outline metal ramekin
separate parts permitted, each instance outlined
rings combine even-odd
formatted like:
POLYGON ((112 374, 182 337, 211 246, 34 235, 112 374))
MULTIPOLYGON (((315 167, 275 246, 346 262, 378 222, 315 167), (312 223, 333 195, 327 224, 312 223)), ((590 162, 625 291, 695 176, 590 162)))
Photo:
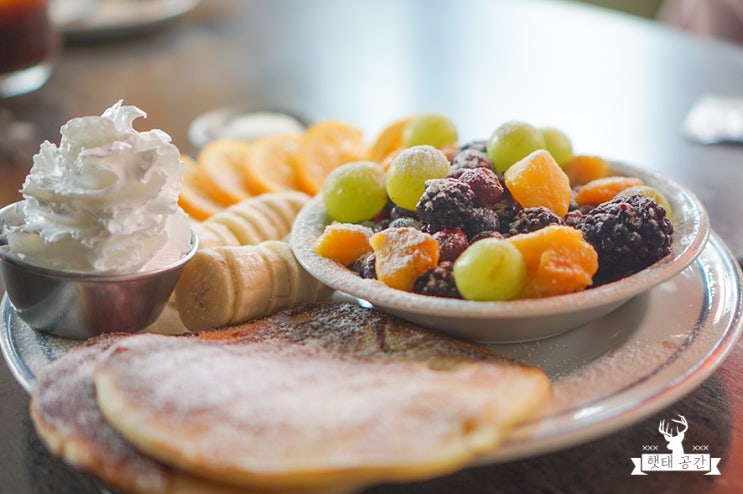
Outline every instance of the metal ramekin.
MULTIPOLYGON (((193 257, 198 247, 198 239, 192 228, 191 235, 191 249, 178 261, 153 271, 120 275, 103 275, 61 271, 32 265, 10 253, 4 239, 0 239, 0 271, 7 295, 19 317, 33 329, 62 337, 81 339, 103 333, 118 332, 136 332, 143 329, 156 320, 164 308, 186 263, 193 257)), ((23 200, 0 208, 0 232, 4 225, 20 225, 23 220, 23 200)))

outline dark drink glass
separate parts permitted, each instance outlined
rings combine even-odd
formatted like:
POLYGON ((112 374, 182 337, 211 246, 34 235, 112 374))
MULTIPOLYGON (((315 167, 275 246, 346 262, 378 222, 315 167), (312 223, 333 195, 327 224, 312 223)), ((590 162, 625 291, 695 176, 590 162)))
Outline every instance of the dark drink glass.
POLYGON ((7 98, 31 92, 43 86, 51 75, 53 59, 56 53, 58 40, 49 17, 48 0, 0 0, 0 97, 7 98))

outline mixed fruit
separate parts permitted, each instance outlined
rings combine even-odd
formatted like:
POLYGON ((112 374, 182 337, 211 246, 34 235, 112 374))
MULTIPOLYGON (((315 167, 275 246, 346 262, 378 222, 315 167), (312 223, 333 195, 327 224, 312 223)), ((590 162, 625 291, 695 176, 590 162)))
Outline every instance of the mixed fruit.
POLYGON ((670 253, 673 232, 670 205, 661 192, 634 177, 612 175, 609 162, 601 157, 574 153, 570 139, 557 128, 537 128, 525 122, 509 121, 496 128, 488 139, 460 143, 456 126, 446 115, 427 113, 401 118, 385 127, 369 147, 360 128, 339 120, 318 121, 301 133, 273 135, 249 143, 235 140, 217 140, 204 147, 194 159, 184 156, 186 169, 180 203, 194 220, 203 221, 234 205, 267 193, 297 190, 312 196, 319 194, 332 221, 316 245, 317 253, 341 263, 364 278, 375 278, 394 288, 428 295, 476 300, 502 300, 560 295, 615 281, 642 270, 670 253))
POLYGON ((445 114, 426 113, 395 121, 383 130, 363 159, 349 159, 358 149, 341 158, 331 153, 329 166, 318 157, 315 167, 325 207, 332 220, 314 248, 319 255, 333 259, 365 278, 375 278, 394 288, 428 295, 488 301, 560 295, 615 281, 644 269, 670 253, 673 230, 670 207, 662 193, 636 177, 612 176, 609 163, 601 157, 574 154, 570 139, 557 128, 538 128, 521 121, 510 121, 498 126, 489 138, 459 144, 456 126, 445 114))

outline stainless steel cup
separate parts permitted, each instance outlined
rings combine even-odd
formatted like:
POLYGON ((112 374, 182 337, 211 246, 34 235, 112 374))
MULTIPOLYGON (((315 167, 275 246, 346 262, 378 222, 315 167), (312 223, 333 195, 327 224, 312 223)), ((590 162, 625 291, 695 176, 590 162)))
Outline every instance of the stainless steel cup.
MULTIPOLYGON (((32 265, 10 253, 6 240, 0 236, 0 273, 9 299, 19 317, 33 329, 58 336, 82 339, 103 333, 116 332, 135 332, 145 328, 157 319, 164 308, 186 263, 193 257, 198 247, 198 238, 192 229, 191 250, 175 263, 153 271, 121 275, 103 275, 61 271, 32 265)), ((0 208, 0 232, 7 225, 20 225, 23 221, 22 201, 0 208)))

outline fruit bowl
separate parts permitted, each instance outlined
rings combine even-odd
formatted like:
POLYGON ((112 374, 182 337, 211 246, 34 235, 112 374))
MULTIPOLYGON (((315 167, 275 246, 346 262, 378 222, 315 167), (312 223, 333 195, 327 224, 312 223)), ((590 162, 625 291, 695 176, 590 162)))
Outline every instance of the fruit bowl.
POLYGON ((393 289, 376 280, 364 279, 340 264, 315 253, 314 248, 319 237, 331 220, 326 211, 321 196, 315 197, 299 214, 293 225, 291 244, 296 257, 307 271, 331 288, 384 311, 416 323, 460 337, 491 343, 510 343, 538 340, 559 334, 581 326, 609 313, 631 299, 676 276, 689 266, 704 249, 710 232, 709 219, 699 200, 683 186, 664 176, 624 164, 612 163, 611 174, 639 177, 645 184, 660 189, 671 205, 674 230, 671 254, 636 274, 614 282, 570 294, 543 298, 490 302, 482 302, 429 296, 393 289))

